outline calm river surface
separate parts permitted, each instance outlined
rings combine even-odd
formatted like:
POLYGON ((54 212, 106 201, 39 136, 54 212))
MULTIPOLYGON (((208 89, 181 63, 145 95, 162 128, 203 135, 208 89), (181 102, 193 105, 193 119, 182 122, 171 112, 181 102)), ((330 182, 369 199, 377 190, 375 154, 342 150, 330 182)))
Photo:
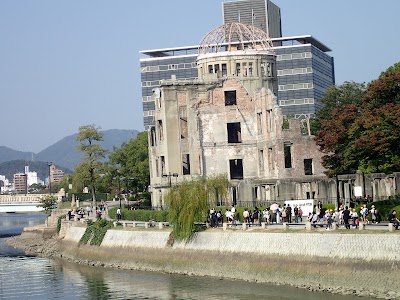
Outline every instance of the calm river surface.
POLYGON ((145 272, 119 270, 82 266, 64 262, 34 257, 28 257, 21 251, 5 245, 3 238, 21 233, 23 227, 44 223, 44 216, 40 214, 0 214, 0 299, 167 299, 200 299, 221 300, 228 299, 247 300, 266 299, 281 300, 285 299, 308 300, 320 299, 329 300, 342 300, 369 299, 357 297, 333 295, 322 293, 311 292, 286 286, 279 286, 257 283, 249 283, 241 281, 221 280, 213 278, 194 277, 145 272))

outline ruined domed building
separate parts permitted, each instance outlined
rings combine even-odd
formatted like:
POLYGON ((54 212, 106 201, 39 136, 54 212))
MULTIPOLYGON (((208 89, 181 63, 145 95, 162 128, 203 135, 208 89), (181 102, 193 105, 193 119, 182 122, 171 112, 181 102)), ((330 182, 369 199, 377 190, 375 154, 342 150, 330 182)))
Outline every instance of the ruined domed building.
POLYGON ((276 59, 270 39, 263 30, 241 23, 228 23, 209 32, 201 42, 197 60, 198 80, 178 80, 174 78, 162 81, 159 88, 154 89, 155 111, 155 126, 149 130, 149 141, 152 205, 158 207, 164 205, 164 194, 171 185, 181 181, 221 174, 227 174, 231 187, 229 198, 224 204, 247 204, 262 203, 277 200, 327 198, 331 193, 321 181, 326 180, 321 162, 321 156, 307 126, 307 120, 285 119, 278 104, 277 91, 276 59))

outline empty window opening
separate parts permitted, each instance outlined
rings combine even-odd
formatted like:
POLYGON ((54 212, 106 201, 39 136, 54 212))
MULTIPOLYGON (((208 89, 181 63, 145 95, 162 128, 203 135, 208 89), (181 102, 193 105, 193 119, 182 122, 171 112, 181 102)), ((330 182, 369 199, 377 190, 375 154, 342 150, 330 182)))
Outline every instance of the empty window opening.
POLYGON ((257 131, 259 135, 263 133, 262 126, 262 113, 260 112, 261 113, 257 113, 257 131))
POLYGON ((150 144, 152 147, 156 146, 156 133, 155 128, 153 125, 150 129, 150 144))
POLYGON ((265 76, 265 63, 262 63, 261 66, 261 74, 260 74, 262 77, 265 76))
POLYGON ((308 192, 306 192, 306 199, 315 199, 315 193, 316 195, 315 191, 310 192, 312 193, 308 192))
POLYGON ((227 76, 227 65, 226 64, 222 64, 222 76, 227 76))
POLYGON ((313 175, 313 166, 312 159, 304 159, 304 174, 307 175, 313 175))
POLYGON ((159 140, 162 141, 163 139, 163 127, 162 120, 158 120, 157 125, 158 123, 158 129, 157 127, 159 135, 159 140))
POLYGON ((242 159, 234 159, 229 161, 230 163, 230 175, 231 179, 243 179, 243 164, 242 159))
POLYGON ((292 168, 292 164, 291 149, 291 143, 285 143, 284 146, 284 154, 285 168, 292 168))
POLYGON ((264 170, 264 150, 259 150, 259 168, 260 172, 263 172, 264 170))
POLYGON ((182 157, 182 171, 183 175, 190 175, 190 158, 189 154, 183 154, 182 157))
POLYGON ((272 77, 273 75, 273 64, 271 63, 267 63, 267 75, 268 77, 272 77))
POLYGON ((241 127, 240 122, 236 122, 238 123, 227 123, 228 141, 228 143, 240 143, 242 142, 241 137, 241 127))
POLYGON ((213 66, 212 65, 208 65, 208 69, 209 73, 214 73, 213 68, 213 66))
POLYGON ((224 92, 225 96, 225 105, 227 106, 232 105, 236 105, 236 91, 226 91, 224 92))
POLYGON ((272 110, 267 110, 266 113, 267 129, 268 132, 272 132, 272 110))
POLYGON ((232 187, 232 202, 235 207, 237 204, 237 189, 236 187, 232 187))
POLYGON ((156 177, 160 177, 159 170, 159 160, 157 157, 155 161, 156 176, 156 177))
POLYGON ((188 129, 187 118, 182 118, 181 116, 180 121, 180 131, 181 139, 187 139, 188 137, 188 129))
POLYGON ((240 76, 241 68, 241 67, 240 63, 236 63, 236 76, 240 76))
POLYGON ((243 71, 243 76, 247 76, 247 63, 243 63, 242 67, 243 71))
POLYGON ((214 67, 214 72, 217 73, 218 73, 218 72, 220 69, 219 64, 215 64, 214 67))
POLYGON ((253 63, 249 63, 248 72, 248 76, 253 76, 253 63))
POLYGON ((274 170, 275 168, 274 157, 273 148, 268 148, 268 164, 269 170, 274 170))
POLYGON ((165 168, 165 157, 163 156, 160 157, 161 161, 161 176, 167 173, 164 172, 166 171, 165 168))

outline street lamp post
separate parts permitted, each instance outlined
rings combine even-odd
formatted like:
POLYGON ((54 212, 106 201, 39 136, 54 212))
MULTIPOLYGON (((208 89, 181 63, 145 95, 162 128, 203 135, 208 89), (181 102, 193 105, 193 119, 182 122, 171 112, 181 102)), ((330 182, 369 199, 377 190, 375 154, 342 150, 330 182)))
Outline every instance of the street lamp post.
POLYGON ((172 186, 171 177, 176 177, 176 178, 178 177, 178 173, 170 173, 166 174, 162 174, 162 177, 168 177, 169 187, 170 187, 172 186))
POLYGON ((49 193, 51 196, 51 167, 53 163, 51 162, 47 162, 47 166, 49 167, 49 193))
POLYGON ((129 196, 129 182, 131 181, 133 182, 137 179, 133 177, 129 177, 131 178, 125 178, 125 183, 128 202, 128 209, 130 209, 129 196))
POLYGON ((122 206, 121 201, 121 189, 120 184, 121 180, 124 180, 124 177, 115 177, 112 179, 116 179, 118 184, 118 193, 119 205, 120 210, 122 206))

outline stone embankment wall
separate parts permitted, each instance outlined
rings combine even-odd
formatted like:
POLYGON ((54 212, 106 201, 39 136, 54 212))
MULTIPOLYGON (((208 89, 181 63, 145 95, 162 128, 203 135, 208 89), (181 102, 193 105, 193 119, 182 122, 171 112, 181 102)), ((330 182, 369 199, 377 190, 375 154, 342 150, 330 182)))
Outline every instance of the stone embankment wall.
MULTIPOLYGON (((320 233, 296 233, 236 232, 205 232, 197 233, 188 243, 180 242, 175 242, 171 246, 170 231, 138 231, 108 230, 100 247, 132 247, 158 249, 166 248, 179 250, 202 251, 213 251, 223 253, 235 253, 263 255, 269 255, 319 257, 327 257, 331 258, 393 261, 400 261, 400 236, 396 234, 352 234, 320 233)), ((85 232, 85 227, 70 227, 65 230, 64 240, 78 242, 85 232)))

